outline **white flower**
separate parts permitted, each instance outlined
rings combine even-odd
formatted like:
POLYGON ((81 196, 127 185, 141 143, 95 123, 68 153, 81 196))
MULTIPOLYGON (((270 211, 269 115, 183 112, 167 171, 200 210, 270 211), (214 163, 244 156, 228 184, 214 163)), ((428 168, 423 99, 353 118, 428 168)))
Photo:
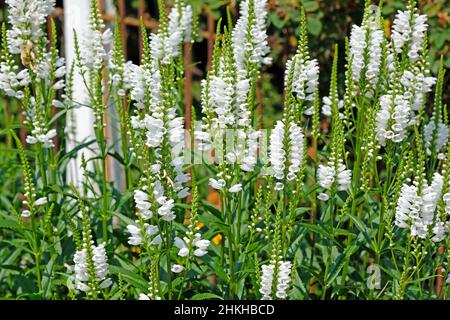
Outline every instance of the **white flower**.
POLYGON ((172 199, 167 200, 167 198, 163 196, 157 199, 157 201, 160 205, 159 210, 158 208, 158 213, 161 217, 161 219, 169 222, 175 219, 176 217, 173 211, 172 210, 174 206, 174 200, 172 199))
POLYGON ((110 29, 107 29, 103 32, 96 30, 94 26, 91 26, 89 31, 81 34, 80 45, 80 55, 82 68, 86 71, 89 70, 93 70, 97 71, 101 69, 104 62, 106 62, 109 56, 108 51, 109 45, 112 40, 112 33, 110 29))
POLYGON ((423 43, 427 27, 427 19, 426 15, 420 15, 416 13, 412 14, 410 10, 398 11, 392 27, 392 38, 395 50, 398 53, 402 52, 404 46, 408 45, 408 56, 411 62, 417 61, 419 57, 418 52, 422 50, 423 43))
POLYGON ((4 91, 7 96, 15 97, 18 99, 22 99, 24 95, 22 88, 30 83, 31 79, 27 69, 19 70, 18 66, 14 64, 13 60, 5 62, 3 60, 0 64, 0 90, 4 91))
MULTIPOLYGON (((434 241, 440 241, 443 233, 446 227, 436 215, 436 210, 437 204, 441 196, 443 187, 443 177, 439 173, 435 173, 430 185, 425 184, 421 194, 418 193, 418 188, 414 185, 403 184, 395 213, 395 224, 401 228, 407 228, 410 224, 411 228, 411 235, 424 239, 428 236, 430 232, 429 227, 433 226, 433 231, 434 235, 432 239, 434 241), (432 224, 436 222, 434 226, 432 224)), ((444 195, 444 202, 447 197, 448 196, 444 195)))
POLYGON ((36 206, 40 206, 48 203, 48 199, 46 197, 42 197, 38 199, 34 202, 35 207, 36 206))
POLYGON ((133 225, 128 225, 127 228, 128 232, 132 235, 127 239, 129 239, 128 243, 131 245, 137 246, 141 244, 142 242, 141 230, 137 227, 133 225))
POLYGON ((193 244, 198 248, 194 251, 194 255, 198 257, 205 256, 203 255, 207 254, 207 250, 210 244, 210 242, 209 240, 205 240, 200 238, 200 234, 196 234, 196 238, 193 240, 193 244))
POLYGON ((139 295, 139 299, 137 300, 150 300, 150 298, 145 294, 141 293, 139 295))
POLYGON ((404 95, 405 99, 410 100, 411 105, 411 109, 416 111, 422 109, 425 103, 425 94, 431 91, 433 86, 436 82, 436 78, 432 77, 427 77, 423 74, 429 71, 419 72, 415 71, 414 73, 409 70, 405 70, 402 75, 400 81, 403 86, 405 91, 404 95))
POLYGON ((21 217, 26 218, 30 217, 31 216, 31 212, 28 210, 23 210, 21 214, 21 217))
POLYGON ((99 282, 104 280, 108 272, 108 268, 106 252, 105 248, 103 243, 101 244, 93 247, 93 259, 95 268, 95 272, 96 280, 97 281, 99 282))
POLYGON ((321 193, 316 197, 321 201, 325 201, 329 200, 329 195, 326 193, 321 193))
POLYGON ((154 237, 150 243, 152 245, 159 245, 163 242, 162 241, 161 235, 156 235, 158 236, 154 237))
POLYGON ((423 239, 427 237, 429 233, 429 226, 432 225, 435 218, 435 214, 438 201, 441 196, 443 185, 443 177, 439 173, 435 173, 433 177, 431 185, 425 185, 422 191, 422 205, 420 213, 418 217, 414 216, 412 219, 411 233, 413 236, 416 235, 423 239))
POLYGON ((218 190, 220 190, 224 188, 226 184, 225 180, 221 179, 217 180, 213 178, 210 178, 209 181, 209 185, 215 189, 218 190))
POLYGON ((427 15, 422 15, 414 14, 414 25, 412 31, 412 36, 408 53, 408 57, 409 57, 411 61, 417 61, 419 57, 418 52, 422 50, 424 40, 427 29, 427 15))
POLYGON ((377 85, 380 65, 381 65, 382 51, 382 43, 384 39, 384 35, 382 30, 376 29, 371 31, 369 43, 369 60, 367 65, 366 78, 372 85, 374 89, 376 85, 377 85))
POLYGON ((269 152, 271 167, 274 173, 274 177, 280 180, 284 178, 284 172, 285 168, 286 156, 284 148, 284 123, 280 120, 276 122, 274 129, 271 131, 270 140, 269 152))
POLYGON ((368 14, 361 27, 354 25, 352 28, 349 44, 351 57, 351 67, 353 79, 355 82, 359 82, 361 77, 362 76, 371 84, 374 89, 377 86, 379 70, 381 63, 382 52, 383 32, 380 28, 380 23, 378 17, 373 14, 368 14), (365 66, 367 72, 363 75, 361 73, 365 66), (365 56, 369 56, 366 62, 365 60, 365 56))
POLYGON ((280 191, 284 189, 284 184, 281 182, 277 182, 275 185, 274 189, 277 191, 280 191))
POLYGON ((346 168, 344 164, 342 163, 342 159, 339 159, 338 166, 337 174, 338 190, 341 191, 347 191, 349 188, 351 184, 351 170, 347 169, 346 168))
POLYGON ((188 42, 191 41, 192 28, 193 20, 193 15, 192 6, 188 5, 182 7, 182 12, 181 16, 180 25, 181 30, 183 30, 184 34, 184 42, 188 42))
POLYGON ((302 100, 309 101, 313 101, 314 99, 316 89, 318 85, 319 77, 319 68, 318 63, 316 59, 304 61, 300 54, 296 54, 292 59, 287 61, 286 65, 285 78, 285 87, 288 87, 289 79, 292 72, 292 93, 295 93, 297 98, 302 100))
POLYGON ((447 145, 449 136, 449 129, 445 123, 439 121, 437 130, 435 134, 434 132, 436 129, 435 121, 431 120, 424 128, 424 136, 428 155, 432 153, 430 152, 434 133, 435 135, 435 139, 434 143, 435 151, 438 152, 445 146, 447 145))
POLYGON ((148 194, 144 192, 139 190, 135 190, 134 194, 134 198, 135 202, 140 202, 147 201, 148 199, 148 194))
POLYGON ((250 15, 249 8, 250 0, 245 0, 241 2, 240 9, 240 15, 232 34, 232 40, 236 67, 240 70, 244 70, 248 62, 252 64, 270 63, 270 59, 264 58, 270 50, 267 40, 266 28, 267 18, 267 0, 253 0, 253 15, 254 19, 250 22, 250 15), (247 53, 249 57, 247 62, 247 53))
POLYGON ((349 43, 352 61, 352 72, 353 78, 357 83, 360 77, 361 71, 364 66, 364 49, 367 47, 366 40, 365 30, 357 25, 353 25, 350 36, 350 40, 349 43))
MULTIPOLYGON (((321 111, 324 116, 331 117, 332 111, 331 112, 332 102, 330 98, 331 97, 325 96, 322 99, 323 102, 322 109, 321 111)), ((344 105, 344 101, 343 100, 339 100, 338 103, 338 110, 342 109, 344 105)), ((345 116, 341 113, 340 112, 340 117, 342 118, 345 116)))
POLYGON ((150 210, 151 206, 150 202, 148 200, 148 194, 144 192, 139 190, 135 190, 134 193, 134 198, 136 205, 136 207, 139 211, 139 213, 145 221, 146 220, 151 219, 153 216, 153 212, 150 210))
POLYGON ((411 217, 419 217, 420 210, 422 205, 422 200, 419 196, 417 192, 417 187, 413 185, 411 186, 404 184, 402 187, 398 201, 395 213, 395 225, 401 228, 408 228, 411 217))
MULTIPOLYGON (((52 61, 52 56, 50 52, 47 52, 38 58, 37 64, 34 71, 38 79, 46 80, 44 81, 49 85, 49 79, 52 61)), ((66 71, 65 65, 65 60, 63 57, 59 57, 56 61, 54 67, 56 68, 55 73, 55 78, 61 78, 65 75, 66 71)), ((62 78, 58 83, 60 84, 55 84, 55 89, 57 89, 64 86, 64 80, 62 78)))
POLYGON ((437 218, 433 227, 432 232, 433 230, 433 235, 431 239, 431 240, 435 242, 439 242, 443 240, 444 239, 446 234, 448 231, 448 222, 443 222, 438 218, 437 218))
POLYGON ((86 292, 90 290, 91 289, 90 286, 89 286, 82 282, 78 282, 76 286, 77 289, 81 291, 86 292))
POLYGON ((156 225, 148 225, 146 226, 147 230, 146 228, 146 233, 148 236, 152 236, 158 233, 159 231, 159 227, 156 225))
POLYGON ((450 216, 450 192, 448 192, 444 194, 443 197, 442 197, 445 204, 445 212, 447 216, 450 216))
POLYGON ((49 148, 54 147, 54 144, 52 139, 56 136, 57 133, 55 129, 50 129, 47 133, 43 133, 43 129, 36 127, 36 128, 32 130, 32 135, 28 135, 26 139, 27 143, 29 144, 42 143, 43 148, 49 148))
POLYGON ((290 181, 295 179, 297 174, 300 170, 301 165, 303 160, 303 155, 304 149, 303 151, 304 137, 301 129, 297 124, 292 123, 289 128, 289 138, 290 148, 287 179, 290 181))
POLYGON ((104 289, 107 288, 112 285, 112 281, 111 278, 108 278, 104 280, 100 283, 100 288, 104 289))
POLYGON ((283 122, 278 120, 270 136, 269 156, 270 158, 271 168, 273 171, 273 175, 277 180, 281 180, 285 178, 285 170, 287 166, 287 173, 286 177, 288 181, 295 180, 300 169, 303 159, 303 142, 304 137, 301 128, 294 123, 291 123, 287 132, 285 132, 285 126, 283 122), (285 137, 288 134, 289 154, 286 155, 284 143, 285 137))
POLYGON ((189 253, 189 249, 186 247, 184 247, 180 249, 178 253, 178 255, 182 257, 186 257, 189 253))
POLYGON ((262 295, 262 300, 272 300, 272 293, 273 279, 275 266, 271 264, 269 265, 263 265, 261 268, 262 273, 261 276, 260 292, 263 296, 262 295))
POLYGON ((14 54, 20 53, 22 49, 29 47, 33 48, 44 35, 42 26, 46 23, 47 16, 54 10, 55 0, 29 0, 25 1, 21 0, 5 0, 9 7, 8 10, 9 14, 8 19, 11 25, 11 29, 7 31, 7 34, 10 52, 14 54))
MULTIPOLYGON (((109 280, 105 278, 108 273, 108 266, 106 252, 103 244, 101 244, 97 246, 92 245, 92 258, 94 266, 95 275, 95 279, 91 279, 99 283, 102 288, 106 288, 113 283, 109 280)), ((90 279, 88 268, 87 253, 86 248, 75 252, 74 258, 75 268, 74 266, 75 276, 75 282, 78 289, 82 291, 89 291, 90 287, 83 282, 88 282, 90 279)))
POLYGON ((174 273, 179 273, 183 271, 184 270, 184 266, 176 264, 175 264, 173 265, 172 266, 171 271, 174 273))
MULTIPOLYGON (((388 136, 387 131, 388 127, 388 123, 391 115, 391 95, 384 95, 380 97, 380 108, 377 114, 376 119, 376 136, 381 146, 386 146, 386 140, 388 136)), ((388 135, 391 136, 391 134, 388 135)))
MULTIPOLYGON (((350 188, 351 182, 351 170, 347 169, 343 163, 342 159, 338 159, 337 170, 333 167, 328 165, 319 165, 317 172, 318 183, 321 187, 325 189, 330 190, 334 182, 337 181, 337 187, 339 191, 346 191, 350 188)), ((322 195, 320 200, 324 199, 328 200, 327 195, 322 195)))
POLYGON ((149 147, 158 147, 161 143, 163 140, 165 132, 164 123, 161 119, 157 119, 149 115, 145 115, 143 122, 147 131, 146 134, 147 138, 146 145, 149 147))
POLYGON ((406 136, 407 129, 413 122, 411 116, 411 107, 407 99, 402 95, 384 95, 380 97, 380 109, 377 114, 376 121, 376 136, 381 146, 385 146, 388 139, 395 143, 403 141, 406 136), (391 126, 388 125, 391 119, 391 126))
POLYGON ((183 41, 187 42, 191 41, 192 25, 193 15, 191 6, 185 5, 180 1, 176 1, 174 6, 170 10, 168 18, 168 25, 160 29, 158 34, 152 34, 150 37, 150 45, 152 57, 156 60, 160 60, 164 64, 169 64, 172 58, 174 58, 180 55, 180 45, 183 41))
POLYGON ((232 186, 231 186, 228 191, 231 193, 236 193, 241 191, 242 189, 242 185, 240 184, 236 184, 232 186))
POLYGON ((287 290, 289 287, 291 279, 290 277, 292 266, 292 262, 288 262, 284 261, 286 262, 280 262, 279 267, 277 279, 276 293, 276 297, 282 299, 286 299, 287 297, 287 290))
POLYGON ((259 139, 261 135, 261 131, 250 131, 246 134, 248 135, 247 144, 247 148, 245 148, 241 166, 241 169, 247 172, 253 172, 255 166, 257 162, 258 150, 258 139, 259 139))
POLYGON ((408 11, 400 11, 400 9, 397 13, 392 26, 392 33, 391 37, 394 43, 394 47, 397 52, 401 52, 401 49, 410 38, 411 28, 410 23, 410 19, 411 13, 408 11))
POLYGON ((318 182, 320 186, 328 190, 332 188, 331 187, 334 181, 335 177, 335 170, 332 166, 327 166, 320 164, 317 171, 318 182))

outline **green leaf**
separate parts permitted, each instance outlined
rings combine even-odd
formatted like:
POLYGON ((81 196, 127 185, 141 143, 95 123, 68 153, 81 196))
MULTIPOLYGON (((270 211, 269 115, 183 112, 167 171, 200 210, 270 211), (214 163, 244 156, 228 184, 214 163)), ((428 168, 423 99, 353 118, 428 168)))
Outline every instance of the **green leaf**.
POLYGON ((310 33, 315 36, 318 36, 321 32, 322 28, 322 24, 320 20, 315 18, 312 18, 307 20, 307 28, 310 33))
POLYGON ((345 251, 334 260, 330 268, 330 273, 329 271, 326 283, 329 285, 335 280, 344 266, 345 264, 353 253, 360 247, 356 245, 352 245, 348 247, 347 247, 345 251))
POLYGON ((18 239, 15 239, 11 240, 0 240, 0 243, 6 243, 12 246, 13 247, 19 248, 33 255, 34 254, 32 250, 26 246, 24 245, 27 244, 28 244, 26 240, 18 239))
POLYGON ((297 224, 307 229, 312 232, 322 235, 325 238, 331 241, 337 245, 337 246, 342 247, 342 244, 338 242, 328 230, 323 226, 318 224, 304 223, 297 224))
POLYGON ((210 212, 219 219, 223 218, 222 217, 222 212, 218 209, 208 202, 202 199, 201 204, 204 208, 210 212))
POLYGON ((370 231, 366 225, 358 218, 355 216, 348 213, 349 218, 353 221, 358 230, 362 233, 369 247, 373 247, 373 241, 371 236, 370 235, 370 231))
POLYGON ((62 156, 58 162, 58 166, 60 166, 64 161, 76 156, 77 152, 83 149, 96 142, 96 139, 92 139, 94 140, 91 140, 82 144, 78 145, 74 148, 62 156))
POLYGON ((127 225, 134 225, 135 223, 136 222, 132 219, 126 216, 119 212, 114 212, 112 213, 116 216, 127 225))
POLYGON ((115 275, 121 274, 121 277, 130 284, 135 287, 138 288, 143 291, 146 292, 148 291, 148 283, 146 280, 136 273, 119 266, 113 265, 109 265, 109 271, 113 274, 117 274, 115 275))
POLYGON ((191 296, 191 300, 214 300, 223 300, 223 298, 215 294, 209 293, 197 293, 199 294, 195 294, 192 298, 191 296))
POLYGON ((13 230, 17 232, 22 233, 24 229, 28 229, 28 227, 20 225, 17 221, 10 219, 0 219, 0 229, 3 228, 5 228, 13 230))
POLYGON ((286 20, 281 18, 276 12, 271 12, 269 15, 269 21, 278 29, 279 29, 283 28, 286 22, 286 20))
POLYGON ((441 49, 443 46, 446 40, 446 34, 444 33, 437 33, 435 39, 435 44, 437 49, 441 49))
POLYGON ((319 9, 319 5, 317 1, 304 1, 303 4, 303 6, 305 10, 305 12, 311 12, 315 11, 319 9))
POLYGON ((54 277, 53 276, 53 270, 55 261, 58 257, 55 255, 53 256, 52 256, 50 260, 46 266, 44 274, 41 282, 43 290, 43 296, 47 298, 51 296, 52 292, 51 291, 51 284, 54 277))
POLYGON ((203 222, 208 228, 217 227, 220 231, 224 233, 228 233, 229 227, 228 225, 222 222, 222 221, 212 214, 209 214, 205 213, 198 216, 200 222, 203 222))
POLYGON ((50 121, 48 124, 48 126, 50 126, 54 123, 61 117, 66 114, 68 110, 64 109, 65 110, 61 110, 57 113, 55 115, 50 121))

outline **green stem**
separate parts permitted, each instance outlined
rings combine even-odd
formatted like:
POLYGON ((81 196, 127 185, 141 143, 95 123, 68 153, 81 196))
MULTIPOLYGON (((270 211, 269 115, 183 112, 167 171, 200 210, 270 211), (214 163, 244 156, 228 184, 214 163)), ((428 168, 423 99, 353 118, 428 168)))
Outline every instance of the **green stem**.
POLYGON ((35 218, 33 215, 31 218, 31 223, 33 235, 34 242, 33 247, 33 251, 35 262, 35 267, 36 271, 39 294, 42 294, 43 290, 42 289, 42 283, 41 278, 42 280, 41 274, 40 257, 40 253, 38 249, 38 242, 36 228, 36 223, 35 218))
POLYGON ((229 276, 230 280, 229 285, 229 297, 232 298, 234 297, 234 281, 235 283, 234 274, 234 266, 233 243, 233 232, 232 227, 233 229, 232 218, 232 214, 231 210, 228 210, 228 201, 227 203, 225 193, 221 192, 222 201, 224 212, 224 217, 226 218, 228 226, 228 242, 227 240, 228 248, 229 270, 229 276))
POLYGON ((171 240, 171 235, 170 230, 172 230, 172 223, 170 223, 170 224, 166 226, 166 264, 168 276, 168 299, 171 300, 172 298, 172 280, 171 261, 170 257, 171 245, 172 241, 171 240))

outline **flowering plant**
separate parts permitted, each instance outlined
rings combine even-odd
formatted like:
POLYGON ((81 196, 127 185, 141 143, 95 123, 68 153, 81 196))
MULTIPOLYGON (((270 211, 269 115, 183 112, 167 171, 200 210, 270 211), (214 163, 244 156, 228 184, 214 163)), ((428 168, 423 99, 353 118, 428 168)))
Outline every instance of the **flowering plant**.
POLYGON ((109 299, 269 299, 356 298, 360 299, 449 298, 449 255, 450 173, 445 169, 450 156, 447 107, 442 101, 444 70, 442 63, 437 78, 429 72, 426 16, 420 14, 414 0, 410 0, 406 10, 397 12, 390 37, 383 31, 380 9, 367 0, 361 25, 353 25, 345 50, 346 67, 343 84, 338 79, 339 47, 335 46, 329 94, 319 97, 319 63, 309 53, 305 12, 301 12, 298 50, 287 62, 284 78, 284 107, 282 117, 272 128, 260 128, 257 95, 262 67, 271 63, 267 32, 267 0, 241 0, 238 20, 234 27, 230 18, 217 24, 212 65, 201 84, 201 103, 188 120, 183 93, 184 61, 182 48, 196 37, 194 10, 188 1, 176 0, 170 10, 159 0, 159 30, 149 35, 142 22, 143 54, 139 65, 125 61, 119 23, 111 32, 101 19, 96 0, 91 1, 89 32, 74 35, 75 58, 68 66, 57 50, 56 27, 51 19, 49 41, 43 27, 55 4, 54 0, 9 0, 9 29, 3 24, 0 63, 0 92, 22 105, 26 138, 20 140, 14 127, 2 128, 1 134, 14 143, 22 174, 15 184, 8 187, 14 196, 0 194, 0 259, 2 263, 0 292, 13 297, 109 299), (71 122, 83 106, 93 111, 93 139, 78 142, 71 122), (124 179, 123 186, 113 182, 109 174, 112 159, 124 179), (79 180, 68 172, 68 163, 80 157, 79 180), (65 151, 58 150, 54 141, 65 133, 69 141, 65 151), (27 279, 15 284, 24 271, 27 279), (434 88, 434 102, 428 100, 434 88))

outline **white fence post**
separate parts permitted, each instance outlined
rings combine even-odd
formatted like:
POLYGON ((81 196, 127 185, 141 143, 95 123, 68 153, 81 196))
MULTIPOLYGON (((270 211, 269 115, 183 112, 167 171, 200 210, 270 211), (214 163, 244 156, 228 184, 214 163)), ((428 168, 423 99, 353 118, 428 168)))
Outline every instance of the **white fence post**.
MULTIPOLYGON (((65 53, 68 70, 75 61, 74 34, 75 29, 79 39, 84 32, 88 32, 90 9, 90 0, 64 0, 64 36, 65 53)), ((93 129, 94 117, 92 109, 84 106, 68 111, 66 119, 66 151, 68 152, 81 143, 89 141, 95 138, 94 127, 93 129)), ((95 146, 91 145, 89 148, 85 148, 78 152, 75 159, 71 159, 68 165, 66 178, 68 183, 73 183, 76 187, 80 187, 83 179, 83 173, 81 169, 81 156, 83 152, 87 160, 95 155, 95 146)), ((86 102, 88 96, 81 75, 75 70, 73 80, 73 100, 77 102, 86 102)))

